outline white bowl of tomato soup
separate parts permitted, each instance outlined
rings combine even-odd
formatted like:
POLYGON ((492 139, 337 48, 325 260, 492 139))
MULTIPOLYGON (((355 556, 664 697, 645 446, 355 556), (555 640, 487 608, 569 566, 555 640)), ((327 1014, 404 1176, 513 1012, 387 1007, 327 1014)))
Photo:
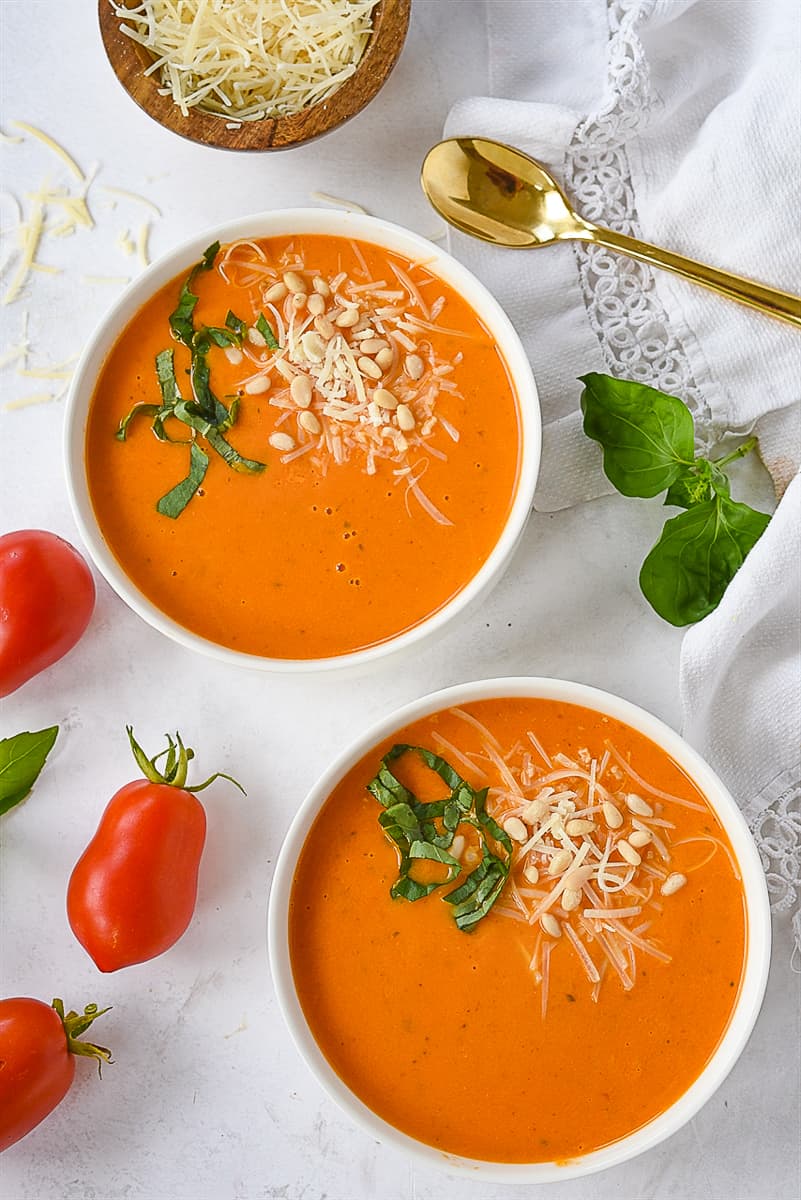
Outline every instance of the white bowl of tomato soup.
POLYGON ((66 418, 67 477, 74 513, 91 556, 118 594, 151 625, 188 647, 240 664, 290 672, 362 664, 435 633, 484 594, 507 565, 530 511, 539 464, 541 423, 535 383, 519 338, 495 299, 466 269, 435 245, 401 228, 360 214, 299 209, 246 217, 200 234, 150 267, 129 287, 96 332, 77 366, 66 418))
POLYGON ((498 1182, 554 1182, 615 1166, 657 1145, 687 1122, 719 1087, 744 1048, 762 1004, 770 955, 769 905, 762 868, 748 828, 734 800, 702 758, 668 726, 630 702, 582 684, 542 678, 506 678, 459 685, 424 697, 382 720, 342 754, 309 793, 288 830, 272 881, 268 926, 270 962, 279 1005, 297 1049, 329 1096, 366 1131, 422 1163, 498 1182))

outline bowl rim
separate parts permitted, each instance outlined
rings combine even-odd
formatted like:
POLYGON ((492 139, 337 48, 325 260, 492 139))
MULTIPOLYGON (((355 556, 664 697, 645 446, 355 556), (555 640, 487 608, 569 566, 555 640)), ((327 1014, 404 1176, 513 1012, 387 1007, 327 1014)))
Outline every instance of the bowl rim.
POLYGON ((359 668, 428 640, 481 599, 499 579, 523 534, 532 506, 541 457, 542 421, 536 382, 522 343, 508 316, 488 289, 464 266, 443 249, 414 232, 379 218, 349 211, 308 208, 273 209, 223 222, 193 235, 156 260, 126 287, 89 337, 76 366, 65 406, 63 456, 68 497, 76 525, 92 560, 114 591, 146 622, 181 645, 227 663, 282 674, 302 674, 359 668), (203 638, 162 612, 132 583, 104 540, 89 497, 84 464, 84 447, 89 407, 98 373, 120 334, 146 300, 200 257, 207 246, 217 240, 226 243, 245 237, 283 236, 294 232, 356 238, 420 260, 461 293, 496 340, 516 394, 520 442, 516 490, 501 532, 488 557, 463 588, 417 625, 383 641, 337 656, 303 659, 272 658, 239 651, 203 638))
POLYGON ((281 846, 270 888, 267 922, 268 954, 278 1005, 299 1054, 330 1099, 370 1136, 406 1154, 421 1165, 437 1167, 451 1174, 500 1183, 554 1183, 595 1173, 622 1164, 658 1145, 689 1121, 722 1084, 744 1049, 759 1014, 767 983, 771 946, 770 908, 766 882, 759 855, 743 814, 727 788, 700 754, 664 721, 626 699, 586 684, 554 678, 516 676, 477 680, 437 690, 407 704, 380 719, 350 744, 320 776, 295 814, 281 846), (336 1074, 320 1050, 308 1026, 295 991, 288 944, 288 903, 297 859, 319 808, 343 776, 374 746, 407 723, 458 703, 513 697, 544 698, 591 708, 623 721, 658 744, 684 769, 705 795, 728 835, 742 874, 746 919, 746 950, 738 997, 725 1033, 699 1076, 669 1108, 629 1135, 583 1157, 558 1163, 510 1164, 471 1159, 447 1153, 420 1142, 389 1124, 364 1104, 336 1074))
MULTIPOLYGON (((239 121, 232 115, 230 127, 226 117, 195 106, 185 117, 170 95, 160 94, 156 78, 143 75, 146 49, 119 31, 122 18, 117 16, 108 0, 98 0, 98 21, 102 44, 110 67, 121 87, 142 112, 164 129, 200 146, 240 153, 259 153, 288 150, 307 144, 339 128, 361 112, 372 102, 395 68, 404 46, 410 22, 411 0, 380 0, 373 17, 373 30, 353 74, 329 98, 286 116, 263 118, 257 121, 239 121)), ((136 0, 121 0, 128 7, 134 7, 136 0)))

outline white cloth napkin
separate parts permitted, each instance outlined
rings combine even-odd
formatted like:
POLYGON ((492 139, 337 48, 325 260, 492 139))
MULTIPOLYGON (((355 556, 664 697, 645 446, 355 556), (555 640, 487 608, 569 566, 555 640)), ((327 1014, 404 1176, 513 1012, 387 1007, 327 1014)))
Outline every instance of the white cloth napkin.
MULTIPOLYGON (((599 371, 636 379, 682 397, 694 412, 699 445, 710 448, 728 433, 754 431, 780 502, 777 513, 716 612, 694 627, 683 640, 680 679, 685 733, 723 776, 753 825, 777 908, 797 905, 801 872, 801 685, 798 551, 801 544, 801 479, 788 487, 801 466, 801 331, 678 279, 602 250, 573 244, 521 252, 494 248, 454 233, 452 250, 488 285, 508 310, 529 352, 540 390, 545 425, 542 470, 535 506, 550 511, 609 492, 597 447, 583 436, 578 406, 580 373, 599 371)), ((585 217, 679 252, 801 295, 801 231, 796 194, 801 171, 801 104, 798 78, 801 8, 792 0, 570 0, 487 0, 492 95, 457 102, 447 121, 446 135, 482 135, 515 145, 547 163, 585 217)))

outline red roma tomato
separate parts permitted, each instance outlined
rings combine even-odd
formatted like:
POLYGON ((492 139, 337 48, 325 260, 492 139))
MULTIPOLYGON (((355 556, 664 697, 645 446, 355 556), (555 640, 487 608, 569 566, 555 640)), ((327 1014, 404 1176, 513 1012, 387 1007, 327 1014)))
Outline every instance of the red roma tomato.
POLYGON ((94 1056, 100 1063, 112 1061, 108 1049, 77 1040, 97 1016, 109 1010, 98 1010, 96 1005, 87 1006, 83 1014, 72 1012, 65 1015, 62 1000, 54 1000, 52 1006, 31 998, 0 999, 0 1152, 4 1151, 36 1127, 62 1100, 71 1086, 75 1072, 74 1055, 94 1056))
POLYGON ((156 767, 157 758, 149 761, 134 739, 131 727, 127 730, 134 756, 146 778, 129 784, 116 793, 105 810, 96 833, 74 869, 68 885, 67 912, 72 931, 101 971, 109 972, 157 957, 174 944, 184 933, 192 917, 196 903, 198 871, 205 840, 206 822, 204 809, 194 794, 220 776, 214 775, 196 788, 186 788, 187 765, 194 752, 184 747, 179 735, 168 739, 169 747, 163 772, 156 767))
POLYGON ((37 530, 22 530, 0 536, 0 697, 7 696, 34 676, 60 659, 77 643, 88 625, 95 604, 95 586, 90 570, 81 556, 69 543, 49 532, 37 530))

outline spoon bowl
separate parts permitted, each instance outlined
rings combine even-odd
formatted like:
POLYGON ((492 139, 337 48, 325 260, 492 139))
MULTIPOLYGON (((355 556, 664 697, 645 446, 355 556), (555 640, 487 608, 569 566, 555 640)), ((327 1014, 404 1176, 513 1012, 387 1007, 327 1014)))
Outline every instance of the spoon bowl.
POLYGON ((664 268, 720 294, 801 327, 801 298, 701 263, 618 232, 599 227, 577 215, 552 176, 541 164, 515 148, 484 138, 463 137, 445 140, 429 150, 421 170, 421 186, 431 204, 448 223, 470 235, 499 246, 525 249, 567 240, 579 240, 602 246, 657 267, 664 268))

